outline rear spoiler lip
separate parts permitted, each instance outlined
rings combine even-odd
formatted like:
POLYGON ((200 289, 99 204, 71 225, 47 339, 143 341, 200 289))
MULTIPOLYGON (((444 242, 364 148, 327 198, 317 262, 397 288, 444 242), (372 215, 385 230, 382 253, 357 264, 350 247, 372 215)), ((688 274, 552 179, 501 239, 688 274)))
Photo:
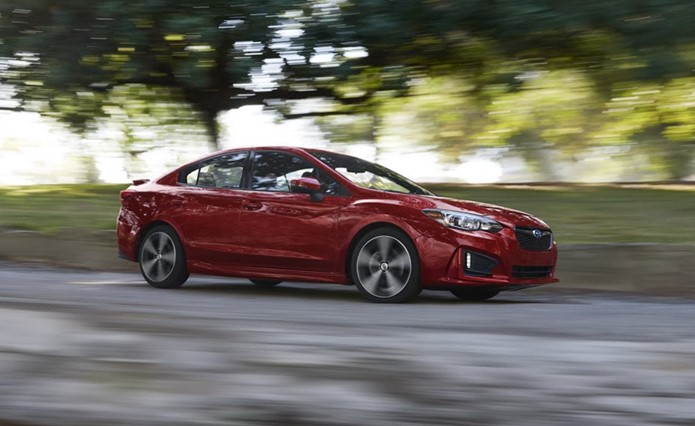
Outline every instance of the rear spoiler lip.
POLYGON ((134 186, 137 186, 150 182, 150 179, 133 179, 132 182, 134 186))

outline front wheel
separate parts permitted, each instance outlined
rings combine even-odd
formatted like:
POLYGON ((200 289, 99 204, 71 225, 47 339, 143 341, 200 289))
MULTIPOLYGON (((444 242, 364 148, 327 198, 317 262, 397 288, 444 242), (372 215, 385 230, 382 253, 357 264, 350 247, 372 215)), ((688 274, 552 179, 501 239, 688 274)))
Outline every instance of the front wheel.
POLYGON ((350 265, 351 276, 359 292, 370 301, 380 303, 395 303, 407 301, 418 295, 421 290, 420 284, 419 259, 415 246, 404 232, 394 228, 379 228, 365 234, 357 243, 351 256, 350 265))
POLYGON ((158 225, 149 230, 143 239, 138 256, 141 273, 146 280, 152 287, 166 289, 177 288, 184 284, 189 275, 186 265, 185 255, 179 237, 171 227, 164 225, 158 225))
POLYGON ((482 301, 487 300, 497 295, 499 292, 498 290, 487 288, 457 288, 455 289, 451 289, 450 292, 460 299, 466 301, 482 301))

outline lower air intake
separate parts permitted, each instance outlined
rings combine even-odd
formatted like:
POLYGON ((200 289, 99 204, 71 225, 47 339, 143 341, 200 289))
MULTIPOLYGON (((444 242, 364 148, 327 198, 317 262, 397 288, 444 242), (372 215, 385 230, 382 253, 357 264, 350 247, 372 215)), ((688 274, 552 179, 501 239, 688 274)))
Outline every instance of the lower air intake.
POLYGON ((512 277, 520 279, 525 279, 544 278, 549 277, 552 270, 552 266, 512 266, 512 277))

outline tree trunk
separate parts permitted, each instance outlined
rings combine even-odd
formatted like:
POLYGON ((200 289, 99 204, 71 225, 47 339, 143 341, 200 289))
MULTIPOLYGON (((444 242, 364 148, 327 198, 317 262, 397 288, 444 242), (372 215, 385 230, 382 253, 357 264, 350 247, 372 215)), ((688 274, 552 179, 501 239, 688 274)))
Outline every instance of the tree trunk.
POLYGON ((80 179, 81 183, 95 184, 100 183, 100 172, 97 166, 95 157, 89 147, 89 143, 84 138, 80 138, 81 153, 78 158, 81 166, 82 166, 82 175, 80 179))
POLYGON ((681 181, 690 176, 693 159, 693 152, 695 148, 695 145, 687 143, 670 141, 664 141, 663 146, 660 151, 665 163, 669 180, 681 181))
POLYGON ((208 142, 211 152, 219 151, 221 148, 219 137, 220 137, 219 126, 217 119, 217 111, 204 111, 203 114, 204 123, 208 137, 208 142))
POLYGON ((378 163, 381 159, 382 152, 379 143, 379 136, 380 134, 382 121, 376 108, 370 112, 370 117, 371 121, 370 126, 370 138, 375 150, 374 158, 374 162, 378 163))
POLYGON ((542 142, 542 138, 538 132, 526 130, 514 136, 509 140, 509 144, 519 150, 522 157, 531 170, 539 177, 541 182, 557 182, 561 180, 561 175, 558 174, 556 169, 557 165, 553 160, 553 146, 542 142))

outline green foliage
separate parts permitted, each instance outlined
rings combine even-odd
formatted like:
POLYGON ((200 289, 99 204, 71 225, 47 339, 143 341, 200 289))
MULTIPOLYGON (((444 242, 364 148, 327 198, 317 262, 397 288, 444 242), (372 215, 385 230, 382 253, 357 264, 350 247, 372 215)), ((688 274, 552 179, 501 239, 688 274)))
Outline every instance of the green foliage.
POLYGON ((537 141, 543 141, 568 150, 579 150, 586 145, 585 138, 596 124, 598 115, 595 110, 600 101, 591 81, 582 73, 572 70, 557 70, 549 72, 527 73, 518 89, 501 94, 494 99, 489 108, 489 113, 492 118, 492 129, 480 137, 485 140, 510 139, 519 134, 535 135, 537 141))
POLYGON ((423 145, 435 148, 446 159, 456 159, 461 152, 477 145, 476 138, 487 123, 487 117, 474 93, 475 84, 463 78, 439 76, 431 78, 423 78, 413 83, 409 97, 392 102, 392 116, 402 124, 400 138, 417 141, 423 145), (413 123, 417 123, 417 126, 409 127, 413 123))
POLYGON ((318 117, 315 121, 324 134, 327 139, 334 143, 344 143, 346 144, 364 142, 374 142, 374 133, 372 115, 362 114, 352 114, 350 115, 342 115, 323 117, 318 117))
POLYGON ((342 133, 338 121, 323 118, 319 124, 336 140, 367 135, 376 140, 394 130, 385 128, 408 120, 419 125, 395 131, 456 159, 462 152, 479 146, 542 143, 573 157, 592 145, 635 143, 643 147, 662 147, 665 155, 655 157, 671 177, 682 177, 692 156, 684 147, 695 141, 692 101, 695 61, 695 9, 687 0, 589 0, 581 2, 559 2, 555 0, 283 0, 247 1, 155 0, 143 2, 104 0, 97 2, 30 0, 5 0, 0 7, 0 76, 3 84, 10 85, 22 108, 53 115, 77 130, 86 130, 97 119, 113 117, 114 108, 126 112, 129 127, 138 116, 143 126, 174 122, 201 121, 214 141, 219 136, 215 119, 219 112, 249 104, 263 104, 290 116, 298 116, 296 102, 317 97, 332 109, 318 112, 359 115, 342 133), (155 106, 158 119, 150 120, 142 104, 153 102, 152 93, 188 107, 189 117, 155 106))
POLYGON ((385 107, 374 110, 383 128, 373 130, 376 135, 398 134, 401 139, 430 147, 453 161, 462 153, 479 147, 517 145, 523 148, 551 147, 571 159, 597 144, 636 144, 636 151, 645 152, 665 177, 678 179, 687 175, 693 156, 692 94, 695 90, 695 83, 690 76, 695 63, 695 33, 690 30, 695 11, 686 1, 590 1, 578 3, 543 0, 507 1, 416 1, 406 2, 353 0, 344 7, 350 13, 345 19, 353 25, 374 64, 402 64, 408 68, 408 96, 393 97, 385 107))
POLYGON ((115 98, 106 94, 118 86, 130 86, 128 102, 149 102, 151 87, 173 92, 167 96, 179 97, 200 115, 213 138, 217 137, 215 118, 218 112, 253 103, 264 103, 267 99, 304 98, 333 94, 332 89, 321 82, 337 73, 335 67, 325 68, 311 62, 320 52, 320 46, 330 46, 333 40, 313 38, 329 34, 323 26, 332 24, 330 3, 287 1, 235 2, 187 0, 183 1, 164 0, 141 2, 111 0, 94 3, 71 1, 57 3, 45 0, 24 1, 8 0, 0 4, 0 74, 4 82, 13 86, 21 108, 56 116, 76 130, 84 131, 113 104, 115 98), (304 32, 314 36, 299 39, 304 32))

